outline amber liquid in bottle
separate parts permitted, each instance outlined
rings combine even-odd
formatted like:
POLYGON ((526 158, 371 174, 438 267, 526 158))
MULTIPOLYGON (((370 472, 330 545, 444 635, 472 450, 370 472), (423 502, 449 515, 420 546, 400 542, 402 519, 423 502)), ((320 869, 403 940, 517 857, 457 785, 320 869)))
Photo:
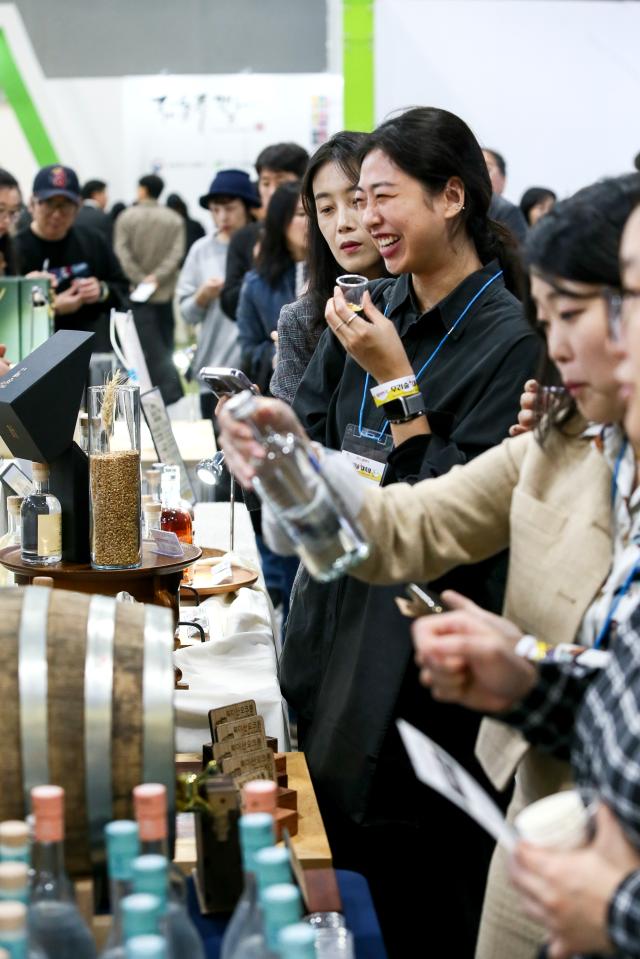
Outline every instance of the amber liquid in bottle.
POLYGON ((192 525, 191 517, 188 511, 176 506, 163 506, 161 513, 161 529, 175 533, 181 542, 190 544, 193 542, 192 525))

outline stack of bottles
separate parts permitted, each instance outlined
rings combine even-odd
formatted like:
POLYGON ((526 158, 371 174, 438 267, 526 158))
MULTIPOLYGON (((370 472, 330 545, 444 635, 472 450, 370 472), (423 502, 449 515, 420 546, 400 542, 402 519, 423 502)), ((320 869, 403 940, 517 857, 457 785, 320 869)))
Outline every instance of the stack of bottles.
MULTIPOLYGON (((167 801, 165 786, 145 783, 134 790, 135 821, 120 820, 109 823, 105 829, 112 923, 101 959, 205 959, 203 944, 187 910, 185 879, 168 858, 167 801)), ((31 796, 34 823, 33 843, 26 822, 0 822, 0 959, 98 959, 93 937, 75 902, 73 888, 64 868, 64 790, 57 786, 34 787, 31 796)), ((275 846, 274 815, 278 787, 266 790, 264 782, 246 785, 243 794, 245 808, 252 809, 239 819, 245 885, 222 942, 221 959, 313 959, 316 955, 316 933, 310 924, 302 922, 301 894, 293 881, 288 849, 275 846)))

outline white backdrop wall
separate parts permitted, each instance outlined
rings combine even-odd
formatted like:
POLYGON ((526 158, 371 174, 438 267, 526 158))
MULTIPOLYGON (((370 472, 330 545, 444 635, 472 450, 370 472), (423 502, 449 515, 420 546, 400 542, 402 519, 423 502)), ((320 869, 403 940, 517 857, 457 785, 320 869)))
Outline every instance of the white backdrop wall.
POLYGON ((449 109, 465 119, 481 142, 502 152, 508 161, 507 197, 517 202, 528 185, 550 186, 563 196, 600 177, 629 171, 640 148, 639 106, 640 102, 640 3, 600 2, 593 0, 399 0, 376 0, 376 111, 378 122, 393 110, 410 105, 431 105, 449 109))
POLYGON ((208 215, 198 206, 197 198, 206 191, 215 171, 227 167, 242 168, 255 177, 253 163, 259 151, 269 143, 292 139, 311 151, 342 126, 342 78, 331 74, 266 75, 236 74, 230 75, 62 79, 45 81, 55 102, 68 108, 58 110, 60 127, 68 150, 64 160, 76 168, 81 180, 97 177, 108 181, 111 200, 133 201, 137 179, 146 172, 158 172, 166 182, 166 192, 178 192, 187 201, 191 214, 208 226, 208 215))

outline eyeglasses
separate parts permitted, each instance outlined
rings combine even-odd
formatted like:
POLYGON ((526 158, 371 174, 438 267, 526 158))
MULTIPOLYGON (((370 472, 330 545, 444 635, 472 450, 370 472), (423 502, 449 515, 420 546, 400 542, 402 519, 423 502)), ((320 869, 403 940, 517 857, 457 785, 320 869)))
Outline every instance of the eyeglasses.
POLYGON ((15 222, 18 220, 20 213, 20 209, 12 210, 0 207, 0 220, 6 220, 10 222, 15 222))
POLYGON ((634 315, 638 315, 638 306, 640 302, 640 290, 626 290, 605 289, 602 294, 606 304, 610 339, 617 343, 621 340, 624 330, 634 315))

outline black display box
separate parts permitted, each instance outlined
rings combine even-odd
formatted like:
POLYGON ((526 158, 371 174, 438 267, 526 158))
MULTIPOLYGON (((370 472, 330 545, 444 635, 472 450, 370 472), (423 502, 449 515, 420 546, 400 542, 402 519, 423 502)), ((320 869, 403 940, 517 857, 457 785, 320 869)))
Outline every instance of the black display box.
POLYGON ((79 331, 61 330, 0 378, 0 436, 15 457, 50 464, 68 450, 71 445, 87 375, 94 333, 79 331))

